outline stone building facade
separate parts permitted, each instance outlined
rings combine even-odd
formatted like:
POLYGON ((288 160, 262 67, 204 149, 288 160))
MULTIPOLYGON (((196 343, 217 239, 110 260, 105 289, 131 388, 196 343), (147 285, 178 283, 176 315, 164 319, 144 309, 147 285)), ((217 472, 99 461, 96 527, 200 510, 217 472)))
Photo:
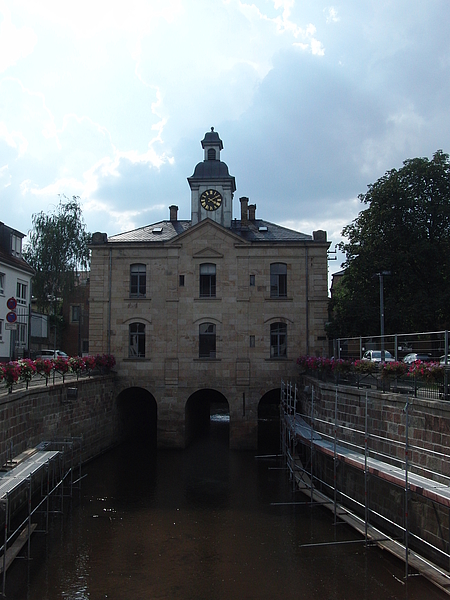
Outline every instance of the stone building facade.
POLYGON ((223 145, 217 133, 212 130, 203 138, 204 157, 188 180, 191 190, 191 220, 178 220, 178 207, 171 206, 168 220, 109 237, 104 233, 93 234, 90 285, 89 341, 91 354, 110 352, 116 357, 121 393, 144 389, 156 406, 158 446, 183 447, 190 436, 191 425, 204 406, 199 399, 204 390, 228 404, 230 418, 230 448, 252 448, 256 447, 259 403, 268 395, 277 393, 282 379, 292 379, 297 373, 296 360, 300 354, 326 354, 327 344, 324 328, 327 317, 327 252, 329 245, 324 230, 308 235, 256 218, 256 207, 245 197, 240 198, 240 219, 233 219, 232 202, 236 185, 220 155, 223 145))

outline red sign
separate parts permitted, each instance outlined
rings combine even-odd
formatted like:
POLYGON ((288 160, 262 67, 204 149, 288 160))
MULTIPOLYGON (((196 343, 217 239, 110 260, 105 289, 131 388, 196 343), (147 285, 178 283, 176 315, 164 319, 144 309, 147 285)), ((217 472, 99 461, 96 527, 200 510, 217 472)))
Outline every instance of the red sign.
POLYGON ((15 323, 17 319, 17 316, 15 312, 8 312, 6 316, 6 319, 8 323, 15 323))
POLYGON ((16 309, 17 305, 17 302, 15 298, 13 297, 12 297, 7 300, 7 305, 8 309, 12 311, 16 309))

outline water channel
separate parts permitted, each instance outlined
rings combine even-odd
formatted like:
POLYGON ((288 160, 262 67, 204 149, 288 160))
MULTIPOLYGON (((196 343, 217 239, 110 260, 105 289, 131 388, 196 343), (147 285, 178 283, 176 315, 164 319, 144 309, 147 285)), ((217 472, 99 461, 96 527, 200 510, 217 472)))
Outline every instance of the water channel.
POLYGON ((257 453, 230 451, 228 447, 228 424, 224 418, 213 419, 208 434, 195 441, 184 451, 156 451, 139 443, 127 442, 87 464, 81 489, 64 515, 53 519, 50 535, 33 535, 31 562, 17 559, 8 572, 6 591, 9 600, 160 600, 245 600, 317 600, 443 599, 449 597, 419 576, 404 580, 404 565, 379 549, 356 543, 304 547, 305 544, 358 540, 357 535, 345 525, 334 525, 332 514, 322 507, 291 503, 306 501, 305 496, 294 492, 281 462, 275 458, 256 458, 257 453))

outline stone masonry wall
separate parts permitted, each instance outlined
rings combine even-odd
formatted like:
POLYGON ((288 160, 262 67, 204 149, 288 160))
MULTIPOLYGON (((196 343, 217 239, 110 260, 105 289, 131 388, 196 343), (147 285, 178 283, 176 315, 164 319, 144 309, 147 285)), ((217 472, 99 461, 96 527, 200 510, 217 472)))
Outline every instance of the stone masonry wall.
POLYGON ((16 456, 25 450, 33 447, 44 441, 73 437, 83 437, 81 460, 86 461, 118 442, 118 418, 115 397, 115 376, 109 375, 57 384, 53 386, 32 388, 26 391, 16 391, 11 394, 5 394, 0 397, 0 460, 3 465, 9 457, 16 456), (68 388, 77 388, 77 398, 68 397, 68 388))
MULTIPOLYGON (((410 398, 408 410, 409 418, 408 435, 410 470, 426 477, 448 484, 448 480, 440 475, 450 476, 449 452, 450 442, 450 403, 442 401, 410 398)), ((368 389, 367 394, 368 414, 367 418, 368 440, 369 449, 381 454, 378 459, 388 463, 392 457, 398 467, 398 460, 405 461, 406 419, 406 396, 368 389)), ((410 545, 439 564, 443 559, 441 554, 433 551, 419 540, 423 540, 444 551, 449 553, 449 516, 447 508, 433 503, 420 495, 409 493, 408 530, 418 537, 411 540, 410 545)), ((337 399, 337 440, 344 440, 360 447, 360 452, 364 452, 364 438, 366 403, 366 391, 339 385, 337 399)), ((314 429, 334 439, 336 387, 304 376, 299 407, 303 417, 309 422, 311 413, 312 388, 314 388, 314 429)), ((404 527, 404 489, 375 477, 369 477, 369 508, 383 515, 401 527, 404 527)), ((339 461, 337 467, 337 489, 360 503, 364 507, 364 473, 339 461)), ((333 458, 316 454, 315 469, 317 477, 333 487, 333 458)), ((306 447, 301 450, 304 460, 308 460, 306 447)), ((357 513, 358 509, 356 504, 349 502, 357 513)), ((373 515, 371 521, 382 525, 373 515)), ((395 527, 390 533, 396 535, 395 527)))

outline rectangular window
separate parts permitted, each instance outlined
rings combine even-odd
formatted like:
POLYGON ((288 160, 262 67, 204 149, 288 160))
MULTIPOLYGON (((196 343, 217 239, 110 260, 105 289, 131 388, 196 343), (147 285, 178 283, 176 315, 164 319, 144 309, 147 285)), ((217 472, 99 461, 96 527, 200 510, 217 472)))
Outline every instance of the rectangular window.
POLYGON ((184 287, 185 283, 185 276, 183 275, 179 275, 179 285, 180 287, 184 287))
POLYGON ((16 295, 16 299, 18 304, 26 305, 27 303, 27 291, 28 287, 26 283, 19 281, 17 281, 16 295))
POLYGON ((200 298, 212 297, 216 297, 216 264, 205 263, 200 265, 200 298))
POLYGON ((22 255, 22 239, 18 236, 17 236, 13 234, 11 236, 11 254, 16 257, 21 257, 22 255))
POLYGON ((199 358, 216 358, 216 328, 215 324, 209 323, 204 323, 199 325, 199 358))
POLYGON ((251 348, 254 348, 255 346, 255 336, 253 335, 250 336, 250 340, 249 344, 251 348))
POLYGON ((253 274, 251 275, 250 276, 250 286, 255 286, 255 275, 253 274))
POLYGON ((287 265, 283 263, 272 263, 270 266, 270 296, 274 298, 283 298, 287 297, 287 265))
POLYGON ((71 322, 76 323, 80 322, 80 317, 81 309, 80 305, 72 305, 71 308, 71 322))
POLYGON ((5 278, 5 274, 0 272, 0 295, 4 295, 5 278))
POLYGON ((84 354, 88 354, 89 352, 89 340, 87 339, 83 339, 82 342, 82 353, 84 354))
POLYGON ((142 264, 132 264, 130 267, 130 297, 146 297, 146 265, 142 264))
POLYGON ((129 326, 129 358, 145 358, 145 325, 141 323, 131 323, 129 326))
POLYGON ((3 323, 4 323, 2 319, 0 319, 0 341, 3 341, 3 330, 4 328, 3 323))
POLYGON ((287 354, 287 325, 283 323, 279 322, 270 325, 270 358, 286 358, 287 354))

